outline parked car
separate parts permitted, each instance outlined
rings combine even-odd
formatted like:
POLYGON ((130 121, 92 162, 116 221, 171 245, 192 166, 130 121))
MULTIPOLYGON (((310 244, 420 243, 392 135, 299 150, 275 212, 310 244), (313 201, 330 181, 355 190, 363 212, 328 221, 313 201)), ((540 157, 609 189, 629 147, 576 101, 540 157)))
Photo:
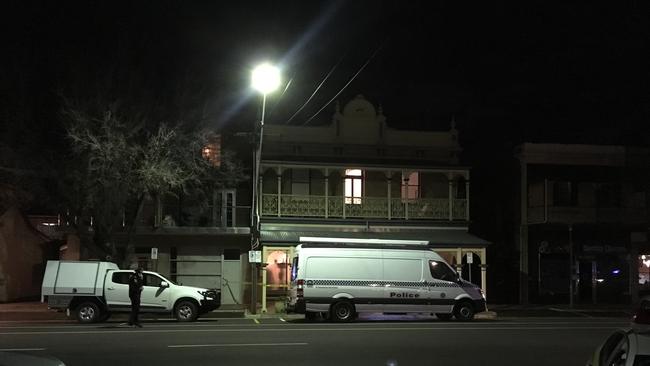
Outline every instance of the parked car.
POLYGON ((615 332, 608 337, 596 350, 587 364, 589 366, 650 366, 650 332, 645 330, 631 329, 622 329, 615 332))
MULTIPOLYGON (((106 320, 112 313, 130 312, 131 308, 130 304, 128 279, 134 270, 120 270, 116 264, 109 262, 55 261, 48 261, 42 287, 42 301, 47 301, 50 308, 63 309, 72 314, 82 323, 89 323, 106 320)), ((221 293, 219 289, 209 289, 178 285, 157 273, 144 270, 144 286, 141 296, 140 312, 145 313, 157 313, 172 314, 180 321, 194 321, 199 316, 220 307, 221 293)))

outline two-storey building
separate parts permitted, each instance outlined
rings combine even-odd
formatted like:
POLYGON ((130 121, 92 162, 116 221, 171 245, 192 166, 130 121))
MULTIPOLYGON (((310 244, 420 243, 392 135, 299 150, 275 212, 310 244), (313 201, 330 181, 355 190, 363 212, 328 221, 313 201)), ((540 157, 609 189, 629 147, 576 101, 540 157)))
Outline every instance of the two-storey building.
POLYGON ((524 143, 517 148, 519 167, 519 196, 517 208, 519 223, 514 236, 518 238, 520 258, 520 302, 581 303, 623 303, 635 300, 639 291, 644 291, 644 286, 649 286, 650 249, 647 243, 648 219, 648 150, 628 147, 569 144, 548 144, 524 143))
POLYGON ((331 124, 315 126, 305 125, 301 126, 277 124, 265 126, 260 176, 261 240, 265 269, 262 273, 262 311, 283 300, 290 278, 289 264, 293 248, 303 236, 328 237, 425 240, 468 279, 486 288, 486 241, 467 233, 470 220, 470 168, 459 165, 460 146, 455 125, 446 131, 409 131, 389 127, 381 107, 377 108, 360 94, 341 109, 338 103, 331 124))

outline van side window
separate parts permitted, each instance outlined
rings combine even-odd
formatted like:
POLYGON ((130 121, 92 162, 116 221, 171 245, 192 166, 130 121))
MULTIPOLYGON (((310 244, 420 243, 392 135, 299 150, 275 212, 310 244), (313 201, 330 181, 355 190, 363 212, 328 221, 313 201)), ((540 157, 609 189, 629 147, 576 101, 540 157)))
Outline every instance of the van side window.
POLYGON ((131 274, 130 272, 116 272, 112 274, 112 281, 113 283, 124 284, 128 284, 128 281, 131 274))
POLYGON ((433 278, 446 281, 455 281, 457 277, 456 274, 445 262, 439 261, 429 260, 431 274, 433 278))

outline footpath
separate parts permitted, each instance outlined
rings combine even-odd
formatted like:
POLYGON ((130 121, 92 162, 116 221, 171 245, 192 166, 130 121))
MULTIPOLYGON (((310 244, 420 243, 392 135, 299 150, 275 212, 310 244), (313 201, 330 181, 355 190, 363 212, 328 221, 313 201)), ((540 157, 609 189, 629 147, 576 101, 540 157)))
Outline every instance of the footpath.
MULTIPOLYGON (((628 305, 576 305, 572 307, 563 304, 557 305, 529 305, 525 306, 519 305, 488 304, 489 311, 477 314, 477 319, 490 320, 501 318, 534 317, 584 317, 591 318, 606 317, 631 318, 634 309, 628 305)), ((71 320, 65 312, 48 309, 47 304, 34 301, 29 302, 0 303, 0 322, 7 321, 60 321, 71 320)), ((266 318, 280 318, 286 319, 303 318, 301 314, 267 313, 252 314, 238 306, 232 306, 224 305, 219 309, 201 316, 201 318, 251 318, 255 319, 266 318)), ((172 318, 169 315, 141 314, 143 320, 153 319, 172 318)), ((128 319, 128 314, 115 314, 110 320, 124 320, 128 319)))

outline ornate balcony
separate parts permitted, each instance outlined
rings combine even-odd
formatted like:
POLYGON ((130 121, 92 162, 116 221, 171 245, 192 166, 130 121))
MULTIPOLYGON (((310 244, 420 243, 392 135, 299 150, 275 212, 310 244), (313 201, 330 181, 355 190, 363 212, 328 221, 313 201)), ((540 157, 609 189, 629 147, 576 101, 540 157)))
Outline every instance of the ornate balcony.
POLYGON ((463 221, 468 220, 467 203, 466 199, 410 199, 379 197, 361 197, 327 196, 275 194, 262 194, 261 212, 264 217, 298 217, 321 218, 356 218, 409 220, 424 219, 428 220, 463 221))

